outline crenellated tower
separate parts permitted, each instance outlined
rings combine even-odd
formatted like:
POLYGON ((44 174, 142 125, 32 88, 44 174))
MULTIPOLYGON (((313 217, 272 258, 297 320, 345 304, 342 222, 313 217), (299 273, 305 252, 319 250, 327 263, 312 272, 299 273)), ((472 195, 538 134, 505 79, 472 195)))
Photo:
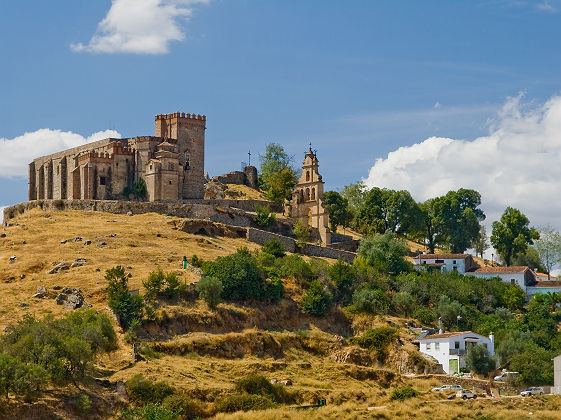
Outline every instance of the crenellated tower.
POLYGON ((206 116, 202 115, 176 112, 177 113, 155 115, 155 136, 164 138, 168 141, 175 143, 179 161, 179 165, 181 169, 179 177, 180 193, 182 199, 203 198, 204 194, 204 156, 206 121, 206 116))

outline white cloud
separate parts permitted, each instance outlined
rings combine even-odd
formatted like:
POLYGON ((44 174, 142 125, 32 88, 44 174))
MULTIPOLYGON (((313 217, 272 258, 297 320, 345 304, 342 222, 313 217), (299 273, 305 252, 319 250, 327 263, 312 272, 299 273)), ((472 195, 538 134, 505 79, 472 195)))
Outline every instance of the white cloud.
POLYGON ((198 3, 208 3, 210 0, 112 0, 112 5, 105 17, 98 25, 97 31, 86 45, 79 43, 71 44, 71 49, 76 52, 109 53, 166 54, 169 50, 169 43, 173 41, 182 41, 186 36, 180 25, 186 22, 192 14, 192 6, 198 3))
POLYGON ((432 137, 408 147, 402 147, 388 154, 386 158, 377 160, 364 181, 367 185, 409 190, 416 200, 422 201, 460 187, 476 189, 482 196, 482 208, 487 212, 487 223, 497 219, 507 206, 516 207, 526 214, 534 226, 549 223, 561 231, 561 96, 554 97, 544 104, 530 110, 521 104, 521 96, 507 100, 491 127, 489 134, 471 141, 432 137))
POLYGON ((71 132, 58 130, 45 129, 41 129, 34 132, 24 134, 12 139, 0 138, 0 177, 8 178, 15 177, 28 177, 28 164, 35 158, 106 138, 120 138, 121 136, 116 130, 108 130, 97 132, 87 137, 71 132))

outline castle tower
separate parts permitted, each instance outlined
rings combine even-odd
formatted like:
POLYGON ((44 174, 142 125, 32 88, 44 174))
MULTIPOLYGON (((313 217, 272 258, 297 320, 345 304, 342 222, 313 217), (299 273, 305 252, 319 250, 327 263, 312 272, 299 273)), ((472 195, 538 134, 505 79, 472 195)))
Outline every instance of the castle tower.
POLYGON ((204 197, 204 149, 206 122, 206 116, 202 115, 188 114, 176 112, 177 113, 156 115, 155 120, 155 136, 164 138, 170 141, 169 139, 176 140, 176 149, 175 151, 178 155, 180 171, 179 187, 180 199, 195 199, 204 197))
POLYGON ((302 173, 298 183, 294 189, 292 195, 292 200, 289 209, 289 213, 292 218, 300 221, 309 227, 317 229, 323 244, 326 245, 331 243, 331 234, 328 226, 329 220, 328 212, 323 203, 324 182, 319 172, 319 163, 316 155, 310 148, 306 154, 302 167, 302 173))

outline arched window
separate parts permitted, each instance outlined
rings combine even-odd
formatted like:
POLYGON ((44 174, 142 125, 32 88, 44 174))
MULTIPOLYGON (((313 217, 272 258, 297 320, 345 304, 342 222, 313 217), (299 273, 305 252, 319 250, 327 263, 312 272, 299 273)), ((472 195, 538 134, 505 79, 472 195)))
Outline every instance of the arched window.
POLYGON ((306 181, 309 181, 310 179, 310 175, 309 171, 306 171, 306 181))
POLYGON ((302 190, 300 190, 299 193, 300 200, 298 201, 303 202, 304 200, 304 191, 302 190))
POLYGON ((308 188, 306 188, 306 199, 309 200, 310 200, 310 189, 308 188))
POLYGON ((312 188, 311 199, 314 200, 315 200, 315 188, 312 188))

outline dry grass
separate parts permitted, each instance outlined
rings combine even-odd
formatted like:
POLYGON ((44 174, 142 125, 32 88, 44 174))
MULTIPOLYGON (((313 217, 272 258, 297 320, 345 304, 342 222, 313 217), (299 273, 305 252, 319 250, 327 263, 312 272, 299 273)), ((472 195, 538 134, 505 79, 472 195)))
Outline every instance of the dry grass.
POLYGON ((240 197, 234 197, 240 199, 249 199, 264 200, 263 194, 260 190, 256 190, 245 185, 233 184, 225 184, 227 188, 227 192, 230 191, 239 192, 244 195, 240 197))
POLYGON ((185 254, 188 258, 195 253, 204 259, 211 259, 234 252, 236 248, 243 246, 254 249, 259 247, 242 239, 212 238, 184 233, 173 229, 167 216, 153 213, 131 216, 90 211, 62 211, 44 212, 38 209, 33 210, 12 220, 14 226, 1 228, 0 233, 6 233, 6 238, 0 238, 0 294, 3 303, 0 308, 0 329, 22 317, 20 303, 25 302, 30 305, 25 311, 36 314, 59 314, 65 310, 54 303, 54 299, 31 299, 38 286, 43 286, 50 290, 56 285, 64 287, 80 288, 88 302, 98 309, 105 308, 105 270, 118 265, 132 268, 128 270, 132 275, 129 281, 130 289, 142 289, 142 280, 152 271, 159 267, 166 271, 178 270, 187 283, 197 280, 197 276, 190 272, 181 270, 181 261, 185 254), (77 258, 87 258, 87 264, 54 274, 45 273, 60 261, 72 262, 77 258), (61 244, 60 240, 82 237, 84 241, 61 244), (12 254, 18 258, 14 264, 7 263, 12 254), (97 247, 97 242, 106 242, 107 246, 97 247), (85 240, 91 240, 92 244, 88 246, 83 245, 85 240), (20 280, 22 273, 26 277, 20 280))

